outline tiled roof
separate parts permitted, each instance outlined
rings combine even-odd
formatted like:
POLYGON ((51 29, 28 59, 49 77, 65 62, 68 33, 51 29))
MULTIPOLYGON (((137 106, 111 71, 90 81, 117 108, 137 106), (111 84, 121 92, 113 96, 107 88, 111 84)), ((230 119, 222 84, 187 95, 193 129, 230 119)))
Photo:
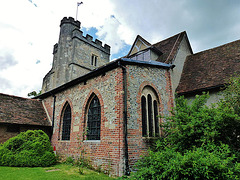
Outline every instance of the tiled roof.
POLYGON ((177 34, 173 36, 159 42, 152 45, 147 41, 139 35, 136 37, 135 41, 132 46, 130 51, 129 51, 128 55, 124 56, 124 58, 131 58, 134 54, 130 56, 130 52, 131 53, 135 43, 137 39, 140 39, 146 43, 149 47, 154 49, 162 53, 156 61, 162 62, 165 63, 172 63, 177 53, 180 46, 181 41, 183 40, 184 36, 186 36, 186 39, 189 45, 189 48, 192 54, 192 50, 185 31, 182 32, 177 34))
POLYGON ((184 93, 188 93, 196 91, 202 89, 207 89, 220 86, 226 83, 226 80, 236 73, 239 74, 240 72, 240 40, 239 40, 221 46, 191 55, 187 57, 184 66, 183 71, 178 88, 176 90, 178 94, 184 93))
MULTIPOLYGON (((157 61, 158 61, 166 63, 171 63, 174 59, 176 55, 179 48, 181 42, 184 36, 187 36, 186 32, 184 31, 180 33, 168 38, 153 45, 156 48, 163 53, 158 59, 157 61)), ((190 44, 189 47, 192 52, 190 44)), ((188 42, 188 39, 187 40, 188 42)))
POLYGON ((0 93, 0 123, 22 124, 28 125, 47 126, 51 126, 50 122, 48 120, 41 101, 33 99, 29 99, 20 97, 12 96, 0 93))

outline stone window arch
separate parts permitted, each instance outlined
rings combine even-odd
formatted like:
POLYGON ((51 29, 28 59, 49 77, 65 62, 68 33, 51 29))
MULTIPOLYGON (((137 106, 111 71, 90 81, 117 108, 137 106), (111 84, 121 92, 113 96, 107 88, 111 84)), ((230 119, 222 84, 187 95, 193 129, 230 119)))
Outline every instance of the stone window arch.
POLYGON ((87 131, 87 140, 100 140, 101 122, 101 107, 99 99, 94 93, 90 98, 87 106, 86 115, 87 131))
POLYGON ((159 103, 157 94, 153 88, 149 86, 147 86, 143 88, 141 96, 141 104, 142 122, 142 136, 145 137, 158 137, 160 134, 159 120, 158 113, 159 107, 159 103))
POLYGON ((62 111, 62 120, 61 135, 61 140, 70 140, 71 126, 71 121, 72 117, 71 108, 70 104, 67 101, 62 111))

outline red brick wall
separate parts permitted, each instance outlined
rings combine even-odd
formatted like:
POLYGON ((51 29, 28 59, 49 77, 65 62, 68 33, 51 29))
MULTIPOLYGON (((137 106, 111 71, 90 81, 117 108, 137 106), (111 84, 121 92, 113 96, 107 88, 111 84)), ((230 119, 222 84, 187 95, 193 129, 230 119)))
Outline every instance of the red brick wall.
MULTIPOLYGON (((121 68, 117 68, 102 75, 70 88, 60 93, 56 94, 54 130, 52 138, 52 145, 56 147, 57 153, 75 157, 80 155, 82 147, 86 151, 85 157, 89 159, 94 167, 100 167, 104 170, 111 171, 111 174, 119 176, 123 175, 125 168, 124 156, 123 111, 123 97, 124 93, 123 88, 123 76, 121 68), (86 108, 90 98, 93 93, 99 98, 101 107, 101 141, 83 141, 84 128, 86 125, 86 108), (72 111, 71 134, 70 141, 61 141, 61 113, 66 101, 70 104, 72 111)), ((141 155, 144 155, 149 146, 148 142, 142 137, 142 131, 140 102, 142 89, 147 85, 151 86, 156 91, 159 98, 159 110, 161 115, 167 115, 172 105, 170 79, 169 74, 164 69, 132 66, 127 66, 127 84, 128 98, 127 102, 128 108, 128 147, 130 168, 132 169, 133 164, 139 159, 141 155)), ((52 115, 53 103, 53 97, 48 97, 43 101, 50 116, 52 115)))
MULTIPOLYGON (((101 167, 103 170, 110 171, 115 175, 122 175, 124 167, 123 160, 123 121, 123 101, 122 70, 119 68, 107 73, 106 74, 87 81, 85 85, 83 83, 76 86, 56 95, 55 111, 54 132, 52 138, 52 145, 56 147, 57 153, 75 157, 80 155, 82 147, 86 152, 85 156, 92 162, 93 167, 101 167), (83 140, 84 128, 86 125, 86 107, 93 92, 99 99, 101 107, 101 141, 95 141, 83 140), (66 101, 70 104, 72 111, 71 132, 70 141, 61 141, 61 113, 66 101)), ((53 97, 49 97, 43 101, 51 117, 53 106, 53 97)))
POLYGON ((3 143, 9 139, 17 135, 21 132, 23 132, 29 130, 40 130, 38 129, 42 130, 50 137, 51 132, 50 131, 50 127, 42 127, 26 125, 16 125, 8 124, 10 125, 6 124, 0 124, 0 143, 3 143), (15 126, 19 127, 19 132, 8 132, 7 129, 8 126, 12 126, 11 127, 15 126))

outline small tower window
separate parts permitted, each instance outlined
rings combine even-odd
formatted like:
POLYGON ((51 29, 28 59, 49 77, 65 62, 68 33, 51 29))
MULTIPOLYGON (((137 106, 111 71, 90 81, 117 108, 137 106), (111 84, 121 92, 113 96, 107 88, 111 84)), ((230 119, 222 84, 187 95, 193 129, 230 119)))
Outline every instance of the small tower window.
POLYGON ((93 54, 91 60, 91 65, 96 66, 97 66, 97 59, 98 59, 96 55, 93 54))

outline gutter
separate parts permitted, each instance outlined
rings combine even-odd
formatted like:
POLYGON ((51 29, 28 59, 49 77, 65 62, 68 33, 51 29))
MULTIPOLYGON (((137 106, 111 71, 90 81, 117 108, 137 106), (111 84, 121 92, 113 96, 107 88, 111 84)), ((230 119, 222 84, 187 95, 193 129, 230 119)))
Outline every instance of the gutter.
POLYGON ((123 126, 124 132, 124 144, 125 149, 124 153, 125 163, 125 175, 129 176, 130 175, 129 162, 128 144, 128 136, 127 138, 128 134, 127 127, 128 122, 127 115, 127 77, 126 73, 127 71, 125 66, 121 65, 120 61, 118 61, 118 66, 122 68, 123 74, 123 89, 124 93, 123 102, 124 108, 123 112, 124 128, 123 126))
POLYGON ((166 69, 172 69, 176 65, 163 63, 162 62, 152 61, 141 61, 124 58, 120 58, 120 59, 110 62, 107 64, 93 70, 88 73, 73 80, 51 90, 33 98, 34 99, 43 99, 48 97, 59 92, 63 91, 68 88, 80 83, 88 80, 91 78, 93 78, 107 72, 120 66, 120 64, 127 65, 127 64, 131 65, 148 66, 156 67, 166 69))
POLYGON ((226 84, 219 84, 219 85, 203 88, 202 88, 190 91, 180 92, 178 93, 177 91, 177 96, 190 96, 195 95, 201 93, 205 91, 211 91, 223 89, 225 88, 226 84))

